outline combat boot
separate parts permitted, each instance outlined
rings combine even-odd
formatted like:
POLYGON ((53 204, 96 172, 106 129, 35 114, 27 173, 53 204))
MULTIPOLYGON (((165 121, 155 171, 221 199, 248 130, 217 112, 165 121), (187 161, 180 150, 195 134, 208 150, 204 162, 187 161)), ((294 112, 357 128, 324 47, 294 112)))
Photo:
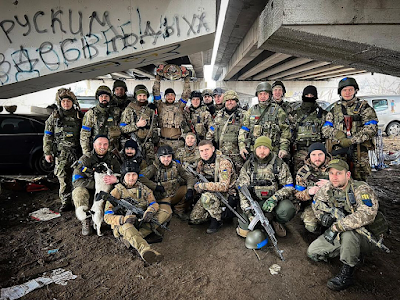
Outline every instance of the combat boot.
POLYGON ((206 232, 209 234, 216 233, 222 225, 222 222, 221 221, 217 221, 215 218, 211 218, 211 222, 209 227, 206 232))
POLYGON ((140 254, 142 258, 146 263, 151 264, 157 263, 162 261, 164 257, 163 256, 163 255, 152 249, 149 248, 144 250, 140 254))
POLYGON ((334 277, 327 282, 327 287, 335 291, 340 291, 345 289, 352 285, 353 285, 353 277, 354 267, 352 267, 346 264, 343 264, 342 268, 339 274, 334 277))
POLYGON ((281 224, 275 221, 273 221, 271 222, 274 230, 277 236, 281 237, 285 237, 287 234, 286 230, 283 224, 281 224))
POLYGON ((86 236, 90 234, 90 220, 88 219, 84 219, 86 220, 81 221, 82 225, 82 235, 86 236))

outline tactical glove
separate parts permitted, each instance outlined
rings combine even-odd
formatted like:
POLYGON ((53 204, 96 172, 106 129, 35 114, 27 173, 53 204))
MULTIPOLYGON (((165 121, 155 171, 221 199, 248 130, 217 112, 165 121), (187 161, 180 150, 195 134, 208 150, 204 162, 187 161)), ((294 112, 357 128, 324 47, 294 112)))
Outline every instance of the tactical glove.
POLYGON ((340 146, 344 147, 342 148, 347 148, 351 146, 352 144, 352 142, 350 138, 344 138, 339 140, 340 146))
POLYGON ((154 212, 146 210, 146 211, 143 216, 142 221, 145 222, 150 222, 153 218, 154 212))
POLYGON ((326 240, 327 241, 333 245, 334 243, 334 241, 338 234, 338 232, 333 231, 331 227, 329 228, 325 231, 323 235, 326 240))
POLYGON ((161 185, 157 185, 155 189, 156 192, 163 193, 165 192, 165 188, 161 185))
POLYGON ((194 193, 193 194, 193 189, 188 189, 186 194, 185 201, 185 202, 189 202, 193 201, 194 193))
POLYGON ((331 215, 331 214, 325 213, 327 214, 322 215, 321 220, 321 225, 325 227, 330 227, 336 219, 336 218, 331 215))
POLYGON ((135 223, 137 219, 138 218, 134 215, 127 215, 125 216, 121 216, 120 223, 120 225, 127 224, 125 223, 135 224, 135 223))
POLYGON ((274 196, 271 197, 265 201, 262 207, 262 210, 266 212, 272 212, 272 211, 275 207, 277 204, 277 198, 274 196))

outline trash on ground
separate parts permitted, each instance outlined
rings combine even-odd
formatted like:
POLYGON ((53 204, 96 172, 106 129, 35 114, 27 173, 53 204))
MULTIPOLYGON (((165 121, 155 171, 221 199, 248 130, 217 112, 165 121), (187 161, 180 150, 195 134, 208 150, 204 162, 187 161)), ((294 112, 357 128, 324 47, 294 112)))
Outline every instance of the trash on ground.
POLYGON ((53 250, 48 250, 48 254, 53 254, 58 252, 60 250, 58 249, 51 249, 53 250))
POLYGON ((270 266, 269 269, 269 270, 272 275, 276 275, 279 274, 279 273, 281 269, 281 267, 279 265, 275 264, 274 264, 270 266))
POLYGON ((43 208, 29 214, 29 216, 33 219, 40 221, 47 221, 61 216, 60 213, 59 213, 52 211, 48 208, 43 208))
POLYGON ((43 287, 52 283, 63 285, 67 285, 67 281, 77 278, 71 271, 67 271, 61 268, 54 270, 49 276, 45 276, 46 272, 42 276, 22 284, 6 288, 1 288, 1 295, 0 300, 10 299, 11 300, 18 299, 24 296, 34 290, 43 287))

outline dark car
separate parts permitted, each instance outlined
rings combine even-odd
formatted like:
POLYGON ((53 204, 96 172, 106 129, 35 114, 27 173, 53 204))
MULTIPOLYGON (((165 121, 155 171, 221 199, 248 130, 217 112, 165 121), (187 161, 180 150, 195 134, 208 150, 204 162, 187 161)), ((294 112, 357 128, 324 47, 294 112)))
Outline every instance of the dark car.
POLYGON ((48 116, 38 117, 13 114, 0 114, 0 169, 23 168, 28 167, 36 172, 40 174, 47 174, 52 172, 54 168, 54 163, 50 164, 45 161, 43 154, 43 138, 45 125, 45 121, 48 116))

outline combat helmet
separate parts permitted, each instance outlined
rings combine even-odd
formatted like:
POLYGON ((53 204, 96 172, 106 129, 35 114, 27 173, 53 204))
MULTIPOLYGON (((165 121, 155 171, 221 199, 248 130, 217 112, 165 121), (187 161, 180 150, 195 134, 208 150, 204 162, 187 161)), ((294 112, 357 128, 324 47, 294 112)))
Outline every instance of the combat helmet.
POLYGON ((190 99, 195 98, 200 98, 200 101, 203 101, 203 96, 201 92, 199 91, 192 91, 190 97, 190 99))
POLYGON ((258 92, 262 92, 263 91, 267 92, 271 94, 272 93, 272 89, 271 85, 267 82, 262 82, 258 84, 256 88, 255 96, 259 95, 258 94, 258 92))
POLYGON ((356 92, 360 89, 359 88, 357 81, 354 78, 350 77, 345 77, 339 81, 338 88, 338 94, 340 95, 343 88, 349 86, 353 86, 355 88, 356 92))
POLYGON ((249 232, 246 237, 245 242, 245 244, 246 248, 251 249, 260 249, 266 245, 267 245, 268 241, 268 239, 265 234, 265 233, 260 230, 260 229, 256 229, 254 230, 249 232))
POLYGON ((126 174, 132 172, 133 172, 139 175, 140 171, 140 169, 139 165, 135 162, 130 160, 127 160, 122 164, 121 169, 121 178, 123 179, 126 174))
POLYGON ((286 93, 286 89, 283 83, 281 82, 283 81, 275 81, 272 85, 272 89, 277 86, 281 86, 283 91, 283 95, 287 94, 286 93))
POLYGON ((174 153, 174 152, 171 146, 167 145, 162 145, 164 146, 159 147, 157 151, 157 156, 160 157, 166 155, 173 155, 174 153))
POLYGON ((115 80, 113 84, 113 92, 115 92, 115 90, 117 87, 121 87, 124 88, 126 94, 128 90, 127 91, 127 86, 125 82, 121 80, 115 80))
POLYGON ((234 101, 239 102, 238 96, 237 92, 232 90, 229 90, 224 93, 223 103, 224 103, 229 100, 236 100, 234 101))
POLYGON ((210 89, 205 89, 204 91, 203 89, 202 95, 203 97, 207 95, 212 96, 213 96, 213 91, 210 89))
POLYGON ((105 94, 109 95, 111 99, 112 95, 112 93, 109 87, 104 85, 100 86, 99 86, 96 91, 95 96, 98 101, 100 95, 105 94))
POLYGON ((136 99, 137 94, 146 94, 148 98, 150 95, 146 86, 142 84, 139 84, 135 86, 134 91, 134 95, 136 99))

